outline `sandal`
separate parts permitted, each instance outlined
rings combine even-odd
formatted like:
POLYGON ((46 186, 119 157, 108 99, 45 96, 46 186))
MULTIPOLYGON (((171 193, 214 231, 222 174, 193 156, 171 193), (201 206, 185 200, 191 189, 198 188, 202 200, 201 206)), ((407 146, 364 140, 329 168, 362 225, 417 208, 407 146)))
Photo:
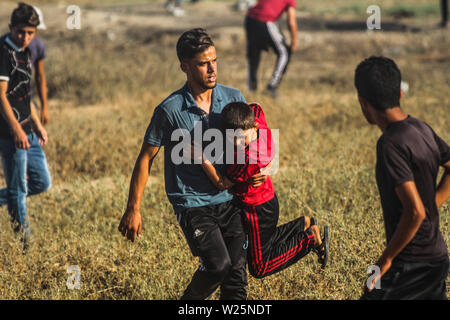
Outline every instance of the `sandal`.
MULTIPOLYGON (((325 225, 324 228, 323 234, 322 243, 313 247, 312 250, 316 253, 318 257, 318 261, 321 265, 321 266, 323 270, 326 266, 328 262, 329 254, 329 229, 328 225, 325 225)), ((318 221, 317 218, 313 217, 312 219, 311 217, 311 226, 316 225, 318 225, 318 221)))

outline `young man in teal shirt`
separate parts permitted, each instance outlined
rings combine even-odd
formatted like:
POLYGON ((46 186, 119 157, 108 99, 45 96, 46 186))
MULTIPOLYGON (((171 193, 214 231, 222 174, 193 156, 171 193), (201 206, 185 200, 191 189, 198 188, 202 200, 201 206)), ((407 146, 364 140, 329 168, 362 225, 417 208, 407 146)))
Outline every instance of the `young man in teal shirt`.
MULTIPOLYGON (((140 211, 140 203, 151 165, 161 146, 164 146, 164 170, 166 191, 168 198, 172 205, 192 253, 200 258, 200 265, 181 299, 205 299, 220 286, 222 299, 245 299, 247 282, 246 269, 246 237, 243 226, 240 206, 232 200, 232 195, 227 191, 218 191, 204 173, 200 165, 187 163, 176 164, 171 152, 180 141, 173 141, 172 134, 175 130, 185 130, 192 135, 195 125, 202 125, 203 129, 218 128, 221 111, 229 102, 246 101, 239 90, 217 84, 217 69, 216 52, 213 41, 203 29, 193 29, 184 33, 179 39, 177 45, 177 53, 182 71, 187 74, 187 82, 183 87, 166 98, 155 110, 151 121, 146 132, 144 142, 133 172, 127 207, 119 226, 119 231, 131 241, 140 235, 142 227, 140 211)), ((258 175, 251 180, 256 185, 265 177, 258 175)))

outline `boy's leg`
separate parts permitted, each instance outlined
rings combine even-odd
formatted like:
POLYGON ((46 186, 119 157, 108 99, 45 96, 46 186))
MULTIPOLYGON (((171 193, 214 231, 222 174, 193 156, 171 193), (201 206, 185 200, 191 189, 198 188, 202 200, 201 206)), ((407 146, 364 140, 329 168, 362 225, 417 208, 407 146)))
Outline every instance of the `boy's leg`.
MULTIPOLYGON (((9 185, 11 177, 13 165, 12 158, 15 148, 14 142, 12 140, 0 139, 0 155, 2 160, 3 174, 5 178, 6 185, 9 185)), ((0 190, 0 206, 8 204, 8 188, 6 187, 0 190)))
POLYGON ((31 232, 26 212, 27 181, 26 180, 27 156, 27 150, 16 148, 14 141, 1 139, 0 144, 3 165, 7 188, 2 190, 2 197, 6 196, 8 211, 11 217, 11 221, 15 224, 14 229, 15 232, 22 231, 27 235, 31 235, 31 232))
POLYGON ((47 162, 45 154, 37 138, 36 134, 32 133, 33 134, 28 135, 30 143, 30 148, 27 153, 27 159, 28 191, 28 196, 35 195, 46 191, 50 188, 51 184, 51 180, 47 162))
POLYGON ((315 244, 314 234, 308 228, 305 232, 305 221, 304 217, 299 218, 277 228, 279 210, 276 195, 273 199, 260 206, 255 207, 247 212, 249 224, 249 270, 252 275, 257 278, 262 278, 278 272, 286 268, 295 263, 307 254, 315 244))
POLYGON ((190 208, 181 213, 180 224, 193 255, 199 257, 201 265, 195 273, 190 283, 181 298, 182 299, 194 300, 205 299, 215 291, 228 275, 230 270, 233 268, 232 258, 225 243, 222 232, 218 225, 217 206, 206 206, 208 207, 190 208))
MULTIPOLYGON (((51 179, 45 154, 39 143, 37 136, 33 133, 28 135, 30 143, 30 148, 27 152, 27 160, 26 164, 27 178, 27 196, 38 194, 48 190, 51 185, 51 179)), ((9 174, 12 162, 8 159, 6 151, 3 160, 3 167, 5 176, 9 174)), ((8 203, 8 188, 0 189, 0 206, 8 203)), ((10 147, 6 146, 9 150, 9 154, 13 154, 13 141, 8 143, 10 147)), ((5 142, 2 142, 5 146, 5 142)))

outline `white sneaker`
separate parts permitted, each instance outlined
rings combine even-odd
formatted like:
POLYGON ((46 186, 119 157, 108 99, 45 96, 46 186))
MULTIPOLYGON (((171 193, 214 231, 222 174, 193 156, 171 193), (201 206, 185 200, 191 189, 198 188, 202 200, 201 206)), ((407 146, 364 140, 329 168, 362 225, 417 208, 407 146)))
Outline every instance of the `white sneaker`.
POLYGON ((185 15, 185 11, 182 9, 178 7, 175 7, 172 12, 173 15, 177 17, 181 17, 185 15))

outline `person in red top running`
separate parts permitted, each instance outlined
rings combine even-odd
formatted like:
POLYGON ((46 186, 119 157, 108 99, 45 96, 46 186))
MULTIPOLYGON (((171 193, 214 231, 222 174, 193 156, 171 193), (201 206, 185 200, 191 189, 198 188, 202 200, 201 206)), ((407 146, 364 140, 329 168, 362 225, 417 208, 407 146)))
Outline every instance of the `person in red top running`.
POLYGON ((303 216, 283 225, 277 227, 279 212, 278 200, 273 186, 269 176, 259 187, 254 187, 247 182, 247 178, 257 173, 264 174, 271 165, 274 155, 274 145, 270 129, 268 128, 262 108, 257 104, 248 104, 241 102, 235 102, 227 105, 221 113, 221 125, 223 130, 227 132, 227 139, 234 139, 234 161, 226 166, 226 176, 222 176, 208 159, 203 159, 202 166, 206 174, 216 187, 220 189, 227 189, 233 187, 236 196, 242 203, 247 219, 249 241, 248 256, 250 274, 256 278, 262 278, 278 272, 297 262, 313 249, 318 256, 323 269, 327 264, 329 252, 329 234, 328 226, 324 226, 324 236, 322 240, 316 219, 303 216), (243 157, 238 154, 243 150, 243 157), (244 146, 240 151, 239 146, 244 146))
POLYGON ((277 96, 277 89, 286 70, 290 59, 291 53, 297 49, 297 24, 295 14, 296 0, 259 0, 257 4, 249 9, 245 21, 245 25, 247 40, 247 58, 249 66, 248 79, 248 86, 250 91, 255 91, 257 88, 257 72, 260 61, 261 53, 264 50, 273 49, 277 56, 276 65, 271 78, 266 89, 275 99, 277 96), (291 36, 291 46, 287 45, 285 39, 276 22, 285 11, 287 15, 288 26, 291 36))

